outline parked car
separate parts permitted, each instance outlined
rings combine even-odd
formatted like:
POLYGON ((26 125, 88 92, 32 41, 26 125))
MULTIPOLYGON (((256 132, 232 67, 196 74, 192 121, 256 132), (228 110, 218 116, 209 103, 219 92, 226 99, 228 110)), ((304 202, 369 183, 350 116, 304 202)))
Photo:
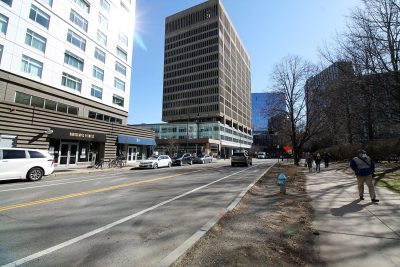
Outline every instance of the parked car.
POLYGON ((30 181, 36 181, 40 180, 44 176, 52 174, 54 171, 54 162, 53 157, 47 151, 41 150, 32 149, 14 148, 0 148, 0 180, 17 179, 27 179, 30 181))
POLYGON ((183 164, 187 164, 191 165, 193 163, 194 157, 188 153, 177 153, 172 159, 172 163, 173 165, 177 165, 182 166, 183 164))
POLYGON ((247 166, 252 165, 252 160, 251 156, 250 156, 245 152, 234 152, 231 158, 231 166, 243 165, 247 166))
POLYGON ((198 155, 194 158, 193 163, 201 163, 199 164, 211 163, 212 161, 212 157, 208 155, 198 155))
POLYGON ((139 166, 141 168, 151 168, 156 169, 160 167, 171 167, 172 163, 172 162, 171 158, 167 155, 152 155, 154 156, 150 156, 148 159, 140 161, 139 166))

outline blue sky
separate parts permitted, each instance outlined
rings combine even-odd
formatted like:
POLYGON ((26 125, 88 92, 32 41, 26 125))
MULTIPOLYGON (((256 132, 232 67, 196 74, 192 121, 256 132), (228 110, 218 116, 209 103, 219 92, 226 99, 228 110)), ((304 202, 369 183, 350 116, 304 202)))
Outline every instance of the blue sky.
MULTIPOLYGON (((299 55, 315 63, 319 63, 318 47, 322 46, 325 42, 331 42, 336 33, 344 30, 346 19, 352 8, 360 4, 360 0, 225 0, 223 3, 237 30, 242 41, 250 56, 251 60, 252 92, 263 92, 271 87, 270 75, 274 65, 288 54, 299 55)), ((133 56, 130 108, 128 122, 132 124, 161 122, 163 78, 163 53, 165 17, 205 1, 203 0, 137 0, 135 42, 133 56)))

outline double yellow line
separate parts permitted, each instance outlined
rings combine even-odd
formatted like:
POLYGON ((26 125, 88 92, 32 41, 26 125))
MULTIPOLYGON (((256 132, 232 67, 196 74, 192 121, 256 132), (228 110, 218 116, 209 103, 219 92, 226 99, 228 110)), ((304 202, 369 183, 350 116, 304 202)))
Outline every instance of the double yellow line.
POLYGON ((16 204, 5 206, 0 206, 0 212, 26 207, 47 203, 78 197, 85 196, 93 194, 105 192, 132 186, 149 183, 158 181, 177 177, 196 172, 198 171, 192 171, 194 172, 189 172, 156 178, 144 180, 142 180, 135 182, 129 183, 113 186, 97 189, 76 193, 65 195, 49 198, 39 200, 35 201, 27 202, 16 204))

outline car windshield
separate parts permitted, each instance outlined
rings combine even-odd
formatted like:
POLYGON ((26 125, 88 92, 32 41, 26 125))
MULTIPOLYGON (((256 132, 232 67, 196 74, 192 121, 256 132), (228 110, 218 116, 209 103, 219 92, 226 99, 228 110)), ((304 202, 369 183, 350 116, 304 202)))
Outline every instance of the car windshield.
POLYGON ((184 154, 179 153, 179 154, 176 155, 172 158, 179 158, 183 157, 184 154))
POLYGON ((243 153, 233 153, 233 156, 245 156, 245 154, 243 153))
POLYGON ((205 155, 204 155, 200 154, 196 156, 199 158, 205 157, 205 155))
POLYGON ((148 160, 156 160, 159 158, 155 156, 151 156, 146 159, 148 160))

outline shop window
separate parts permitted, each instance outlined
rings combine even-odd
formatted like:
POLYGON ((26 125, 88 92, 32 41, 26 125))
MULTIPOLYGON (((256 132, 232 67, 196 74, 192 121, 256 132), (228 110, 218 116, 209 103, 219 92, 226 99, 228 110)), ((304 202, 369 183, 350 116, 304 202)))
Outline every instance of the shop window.
POLYGON ((78 115, 78 110, 80 109, 76 108, 78 107, 68 106, 68 114, 77 115, 78 115))
POLYGON ((26 105, 30 105, 31 97, 30 95, 24 93, 18 92, 16 92, 15 99, 15 103, 23 104, 26 105))
POLYGON ((89 111, 88 117, 94 119, 96 118, 96 113, 91 111, 89 111))
POLYGON ((44 107, 44 99, 40 97, 34 96, 32 96, 31 101, 31 106, 42 108, 44 107))
POLYGON ((34 21, 41 25, 47 29, 48 29, 50 20, 50 16, 46 13, 41 10, 34 5, 31 5, 30 14, 29 13, 29 18, 34 21))
POLYGON ((57 104, 57 102, 51 100, 47 100, 46 98, 45 103, 45 109, 52 110, 56 110, 57 104))
POLYGON ((58 112, 67 113, 68 107, 67 105, 60 103, 58 103, 57 106, 57 110, 58 112))

